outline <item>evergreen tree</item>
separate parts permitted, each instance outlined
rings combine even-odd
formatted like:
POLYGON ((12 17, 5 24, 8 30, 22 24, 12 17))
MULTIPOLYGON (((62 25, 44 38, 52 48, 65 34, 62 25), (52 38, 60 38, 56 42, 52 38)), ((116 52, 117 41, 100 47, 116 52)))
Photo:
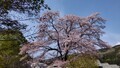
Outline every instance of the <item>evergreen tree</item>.
POLYGON ((22 63, 18 60, 20 60, 20 56, 18 55, 20 46, 21 43, 28 42, 26 40, 20 31, 10 30, 3 30, 5 31, 1 31, 0 34, 0 68, 18 68, 23 65, 19 64, 22 63))

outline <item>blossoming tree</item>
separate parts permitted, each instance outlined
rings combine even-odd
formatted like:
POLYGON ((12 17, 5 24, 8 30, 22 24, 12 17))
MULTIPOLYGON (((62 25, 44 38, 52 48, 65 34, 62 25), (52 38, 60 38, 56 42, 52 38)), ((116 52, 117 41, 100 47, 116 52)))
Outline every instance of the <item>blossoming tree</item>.
POLYGON ((95 13, 87 17, 81 17, 74 15, 68 15, 61 17, 58 12, 56 12, 48 11, 41 16, 39 20, 39 30, 38 32, 37 41, 32 42, 30 43, 24 44, 21 50, 20 54, 22 54, 26 53, 31 54, 35 52, 39 51, 41 52, 39 56, 40 59, 45 59, 43 58, 47 56, 45 55, 51 55, 49 56, 57 57, 62 61, 66 61, 68 60, 68 56, 69 54, 73 54, 75 53, 79 55, 80 54, 87 53, 94 54, 98 51, 97 50, 98 47, 103 48, 109 47, 105 42, 100 39, 101 35, 105 34, 104 33, 102 29, 104 29, 105 28, 104 23, 105 25, 105 20, 99 16, 99 13, 95 13))

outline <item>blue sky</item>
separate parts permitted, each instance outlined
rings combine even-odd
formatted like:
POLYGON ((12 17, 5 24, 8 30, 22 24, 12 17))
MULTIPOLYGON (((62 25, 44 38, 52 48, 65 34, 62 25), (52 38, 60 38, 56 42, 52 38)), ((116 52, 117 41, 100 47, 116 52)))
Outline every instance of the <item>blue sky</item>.
POLYGON ((103 35, 102 39, 107 42, 111 45, 113 45, 120 42, 120 28, 119 30, 120 22, 120 0, 46 0, 46 2, 53 11, 59 11, 62 15, 71 14, 82 16, 84 17, 89 15, 95 12, 99 12, 101 15, 99 16, 101 16, 107 20, 106 24, 106 28, 103 30, 107 33, 104 35, 103 35))

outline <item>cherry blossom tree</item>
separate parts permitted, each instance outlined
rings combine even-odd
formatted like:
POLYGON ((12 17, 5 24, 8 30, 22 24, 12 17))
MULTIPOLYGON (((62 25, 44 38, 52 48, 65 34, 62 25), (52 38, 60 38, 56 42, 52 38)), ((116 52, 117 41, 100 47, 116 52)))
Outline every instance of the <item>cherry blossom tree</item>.
POLYGON ((103 48, 109 47, 109 45, 100 38, 104 33, 103 29, 105 28, 105 24, 104 26, 106 20, 99 16, 99 13, 95 13, 89 16, 85 17, 81 17, 74 15, 68 15, 61 17, 59 13, 60 12, 56 12, 48 11, 41 16, 39 20, 39 24, 38 29, 39 29, 38 33, 37 40, 33 42, 25 44, 21 49, 20 55, 21 54, 25 54, 23 53, 31 54, 36 52, 39 51, 41 52, 39 56, 40 59, 44 59, 47 55, 48 58, 48 54, 50 56, 57 57, 62 61, 67 61, 68 59, 68 55, 77 53, 76 54, 78 55, 86 53, 92 54, 96 54, 97 50, 98 47, 103 48))

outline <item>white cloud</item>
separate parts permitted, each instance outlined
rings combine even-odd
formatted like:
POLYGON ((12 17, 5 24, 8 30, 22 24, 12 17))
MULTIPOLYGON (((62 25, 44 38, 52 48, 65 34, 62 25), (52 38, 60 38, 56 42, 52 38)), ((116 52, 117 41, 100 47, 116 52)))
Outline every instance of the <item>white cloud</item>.
POLYGON ((120 45, 120 42, 118 42, 114 45, 120 45))
POLYGON ((116 45, 118 42, 118 40, 120 44, 120 35, 117 33, 109 32, 107 30, 105 35, 103 35, 102 39, 107 42, 112 46, 116 45))

